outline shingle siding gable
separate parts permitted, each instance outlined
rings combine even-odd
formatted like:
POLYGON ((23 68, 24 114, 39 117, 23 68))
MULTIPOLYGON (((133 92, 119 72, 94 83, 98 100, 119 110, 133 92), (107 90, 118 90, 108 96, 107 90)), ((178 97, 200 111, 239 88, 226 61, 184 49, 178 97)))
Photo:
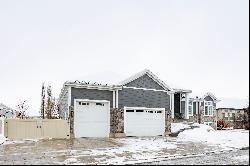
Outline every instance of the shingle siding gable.
POLYGON ((125 86, 130 87, 145 88, 150 89, 163 90, 165 89, 161 86, 155 81, 146 74, 144 74, 144 75, 138 78, 133 81, 126 84, 125 85, 125 86))

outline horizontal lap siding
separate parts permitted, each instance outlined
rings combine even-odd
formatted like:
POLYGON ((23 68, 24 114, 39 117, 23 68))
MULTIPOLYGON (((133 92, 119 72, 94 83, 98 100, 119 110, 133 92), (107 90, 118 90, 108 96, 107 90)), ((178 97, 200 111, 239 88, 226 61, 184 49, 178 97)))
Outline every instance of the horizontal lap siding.
POLYGON ((112 109, 113 105, 113 93, 112 91, 102 90, 90 89, 76 88, 72 88, 71 91, 71 105, 75 104, 74 103, 74 99, 81 99, 98 100, 106 100, 110 101, 110 106, 112 109))
POLYGON ((124 106, 131 107, 139 107, 158 108, 166 108, 166 110, 169 110, 170 108, 170 102, 169 95, 165 92, 163 92, 148 90, 147 91, 139 89, 128 89, 124 88, 120 91, 119 92, 119 108, 123 108, 124 106))

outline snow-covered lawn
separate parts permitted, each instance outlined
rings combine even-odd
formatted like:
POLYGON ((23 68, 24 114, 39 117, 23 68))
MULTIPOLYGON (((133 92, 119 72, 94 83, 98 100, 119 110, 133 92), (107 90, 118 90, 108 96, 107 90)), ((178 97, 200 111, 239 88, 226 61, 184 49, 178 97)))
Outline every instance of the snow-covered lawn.
POLYGON ((182 132, 178 135, 178 140, 185 141, 201 142, 204 143, 211 145, 217 145, 225 149, 228 148, 238 148, 249 147, 249 130, 238 129, 234 130, 214 130, 209 126, 201 124, 198 124, 199 128, 197 128, 190 130, 186 130, 182 132))

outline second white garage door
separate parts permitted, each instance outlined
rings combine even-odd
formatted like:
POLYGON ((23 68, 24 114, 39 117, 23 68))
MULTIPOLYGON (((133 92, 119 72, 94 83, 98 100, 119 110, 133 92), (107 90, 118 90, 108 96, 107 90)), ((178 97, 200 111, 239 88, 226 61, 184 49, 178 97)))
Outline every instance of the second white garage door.
POLYGON ((163 108, 155 108, 135 107, 125 107, 124 111, 124 131, 127 137, 128 136, 155 136, 164 135, 165 129, 165 109, 163 108))
POLYGON ((84 100, 76 99, 74 103, 74 133, 76 138, 85 137, 109 137, 110 129, 110 105, 109 101, 101 100, 84 100))

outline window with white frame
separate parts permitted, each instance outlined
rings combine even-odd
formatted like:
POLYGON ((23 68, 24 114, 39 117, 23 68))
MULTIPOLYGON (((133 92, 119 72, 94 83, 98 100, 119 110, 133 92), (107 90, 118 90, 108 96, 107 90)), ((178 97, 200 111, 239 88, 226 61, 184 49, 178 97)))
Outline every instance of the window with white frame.
POLYGON ((204 124, 209 126, 213 126, 213 122, 204 122, 204 124))
POLYGON ((213 116, 213 105, 212 101, 205 101, 204 104, 204 115, 207 116, 213 116))
POLYGON ((189 100, 188 105, 188 110, 189 116, 193 116, 193 101, 191 100, 189 100))

